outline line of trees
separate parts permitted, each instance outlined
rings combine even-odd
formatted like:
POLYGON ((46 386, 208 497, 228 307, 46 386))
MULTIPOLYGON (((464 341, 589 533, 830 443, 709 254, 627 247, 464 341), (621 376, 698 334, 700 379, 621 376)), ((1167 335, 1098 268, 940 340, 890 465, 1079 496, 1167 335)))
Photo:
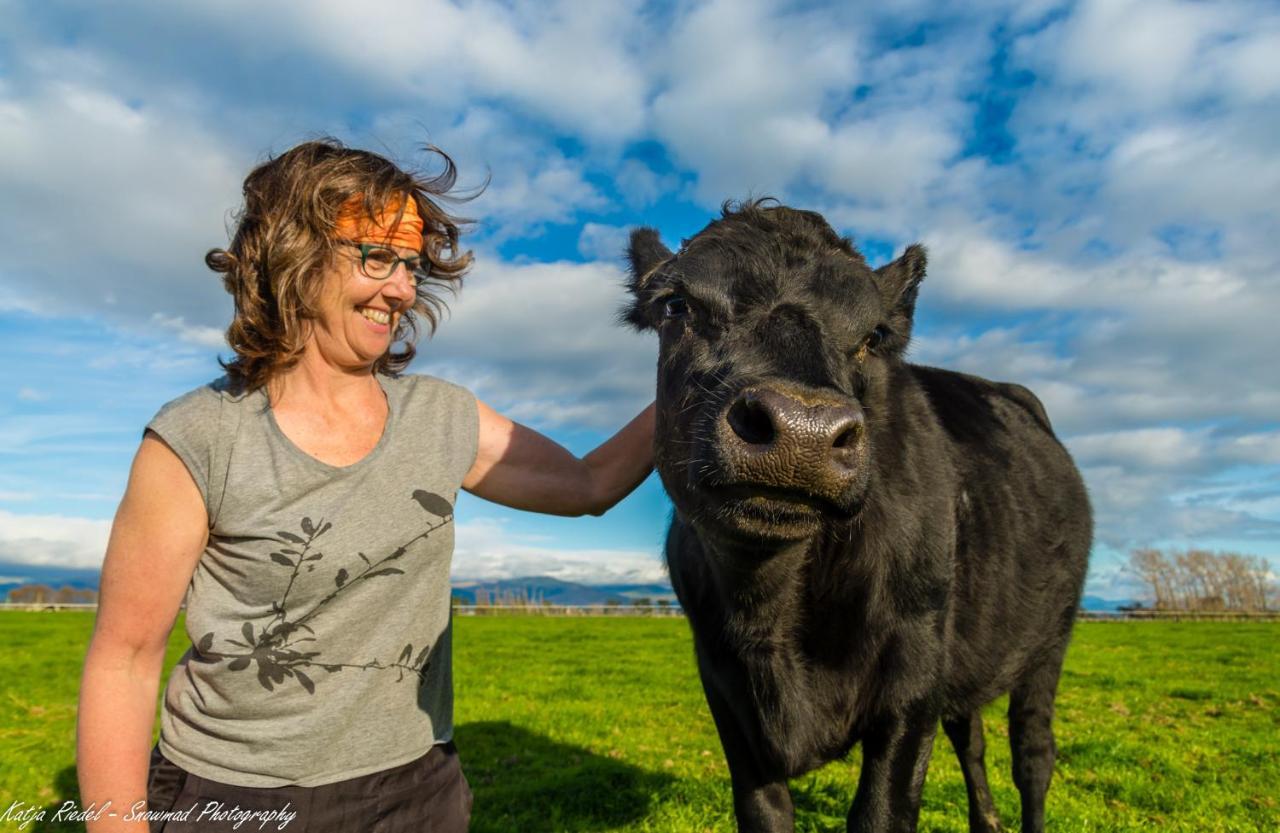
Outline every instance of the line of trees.
POLYGON ((1132 550, 1128 567, 1146 586, 1154 600, 1154 607, 1159 610, 1240 611, 1264 611, 1270 609, 1273 595, 1270 566, 1265 558, 1230 552, 1217 553, 1195 549, 1164 552, 1153 548, 1132 550))
POLYGON ((525 587, 517 590, 491 590, 477 587, 474 591, 475 607, 517 607, 522 608, 544 606, 550 604, 543 598, 542 589, 535 589, 531 595, 525 587))
MULTIPOLYGON (((454 594, 451 600, 454 607, 461 606, 518 608, 549 607, 553 604, 545 599, 541 589, 536 589, 531 593, 525 588, 501 591, 482 588, 474 588, 474 602, 469 601, 465 596, 454 594)), ((649 597, 637 597, 629 600, 621 600, 617 598, 608 598, 603 604, 608 607, 620 607, 624 605, 634 607, 652 607, 667 608, 673 604, 669 599, 654 600, 649 597)))
POLYGON ((7 595, 7 599, 10 603, 21 604, 53 604, 96 603, 98 599, 97 591, 90 589, 80 589, 64 586, 56 590, 44 584, 29 584, 10 589, 7 595))

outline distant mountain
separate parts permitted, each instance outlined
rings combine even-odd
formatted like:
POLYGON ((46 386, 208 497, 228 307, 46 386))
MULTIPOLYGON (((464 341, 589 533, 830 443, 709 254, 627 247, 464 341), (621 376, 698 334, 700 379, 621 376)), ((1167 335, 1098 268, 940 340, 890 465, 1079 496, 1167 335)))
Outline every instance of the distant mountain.
MULTIPOLYGON (((524 594, 524 598, 543 600, 555 605, 583 605, 616 603, 629 605, 634 599, 647 598, 654 603, 663 599, 675 605, 676 601, 672 588, 667 583, 590 585, 563 581, 545 575, 509 579, 453 582, 453 595, 460 597, 467 603, 474 603, 477 591, 484 591, 490 598, 524 594)), ((43 584, 55 589, 65 586, 81 589, 99 589, 100 575, 99 569, 31 565, 0 562, 0 601, 5 600, 10 589, 27 584, 43 584)))
MULTIPOLYGON (((619 583, 598 585, 569 582, 546 576, 531 576, 510 579, 454 581, 453 595, 462 599, 464 604, 475 604, 477 590, 491 598, 499 599, 512 594, 557 605, 572 605, 629 604, 637 598, 646 598, 655 603, 663 599, 672 604, 678 603, 670 585, 666 583, 632 584, 619 583)), ((98 589, 100 573, 97 569, 30 565, 0 562, 0 602, 6 598, 9 590, 24 584, 44 584, 56 589, 65 585, 80 589, 98 589)), ((1081 607, 1087 611, 1114 611, 1139 604, 1133 599, 1108 599, 1093 595, 1084 595, 1081 607)))
POLYGON ((1123 608, 1129 608, 1139 604, 1136 600, 1128 599, 1113 600, 1091 595, 1085 595, 1082 599, 1082 609, 1088 611, 1117 611, 1123 608))
POLYGON ((474 604, 478 594, 487 598, 500 600, 511 595, 535 601, 543 601, 555 605, 631 604, 635 599, 646 598, 655 603, 663 599, 675 605, 676 601, 672 588, 666 583, 590 585, 563 581, 545 575, 496 580, 457 581, 453 582, 453 594, 467 604, 474 604))
POLYGON ((19 586, 31 584, 43 584, 55 589, 68 586, 78 589, 90 589, 97 590, 99 586, 100 570, 93 568, 71 568, 55 566, 19 564, 0 561, 0 601, 6 600, 10 590, 19 586))

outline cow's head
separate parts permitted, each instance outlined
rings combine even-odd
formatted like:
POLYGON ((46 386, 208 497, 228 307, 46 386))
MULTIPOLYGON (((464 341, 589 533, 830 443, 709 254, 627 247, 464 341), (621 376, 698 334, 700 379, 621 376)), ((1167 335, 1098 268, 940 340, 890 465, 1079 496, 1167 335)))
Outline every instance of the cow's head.
POLYGON ((630 246, 632 302, 622 315, 630 325, 659 332, 657 468, 681 516, 705 533, 750 541, 788 542, 814 534, 827 518, 852 518, 866 496, 878 425, 893 417, 886 413, 888 380, 910 338, 917 287, 925 274, 925 250, 911 245, 901 258, 877 270, 870 269, 848 239, 839 237, 819 214, 757 203, 725 208, 723 216, 671 253, 649 227, 632 232, 630 246))

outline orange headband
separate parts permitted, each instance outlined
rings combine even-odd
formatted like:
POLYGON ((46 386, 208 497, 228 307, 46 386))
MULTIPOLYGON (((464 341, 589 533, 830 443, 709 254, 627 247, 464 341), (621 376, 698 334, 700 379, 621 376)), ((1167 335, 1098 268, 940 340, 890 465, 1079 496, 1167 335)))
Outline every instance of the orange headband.
POLYGON ((357 242, 375 243, 412 249, 416 252, 422 250, 424 222, 418 214, 416 201, 411 198, 405 200, 403 213, 398 223, 393 226, 399 207, 393 200, 387 204, 376 219, 371 219, 365 211, 363 194, 355 194, 343 204, 334 231, 334 236, 357 242))

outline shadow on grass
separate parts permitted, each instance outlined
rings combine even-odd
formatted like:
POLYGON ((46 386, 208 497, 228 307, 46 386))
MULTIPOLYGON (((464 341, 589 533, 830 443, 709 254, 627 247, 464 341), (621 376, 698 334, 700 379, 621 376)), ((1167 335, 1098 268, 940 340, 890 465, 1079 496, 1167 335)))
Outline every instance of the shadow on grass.
POLYGON ((672 776, 648 771, 578 747, 561 743, 505 722, 477 722, 458 726, 455 731, 461 762, 475 797, 470 828, 471 833, 540 833, 594 831, 637 822, 646 817, 664 789, 675 780, 672 776))
MULTIPOLYGON (((581 833, 612 828, 641 821, 675 779, 668 774, 651 772, 577 746, 557 742, 506 722, 476 722, 456 727, 455 735, 463 768, 475 796, 470 833, 581 833)), ((78 777, 75 766, 68 766, 59 771, 52 782, 56 797, 42 806, 44 818, 23 828, 24 833, 83 833, 84 822, 54 820, 59 809, 70 800, 80 810, 78 777)))
POLYGON ((28 826, 21 828, 26 833, 83 833, 85 826, 83 821, 57 820, 55 817, 66 802, 75 802, 69 810, 74 813, 81 810, 77 769, 72 765, 60 770, 54 778, 53 787, 57 797, 43 806, 42 819, 32 821, 28 826))

